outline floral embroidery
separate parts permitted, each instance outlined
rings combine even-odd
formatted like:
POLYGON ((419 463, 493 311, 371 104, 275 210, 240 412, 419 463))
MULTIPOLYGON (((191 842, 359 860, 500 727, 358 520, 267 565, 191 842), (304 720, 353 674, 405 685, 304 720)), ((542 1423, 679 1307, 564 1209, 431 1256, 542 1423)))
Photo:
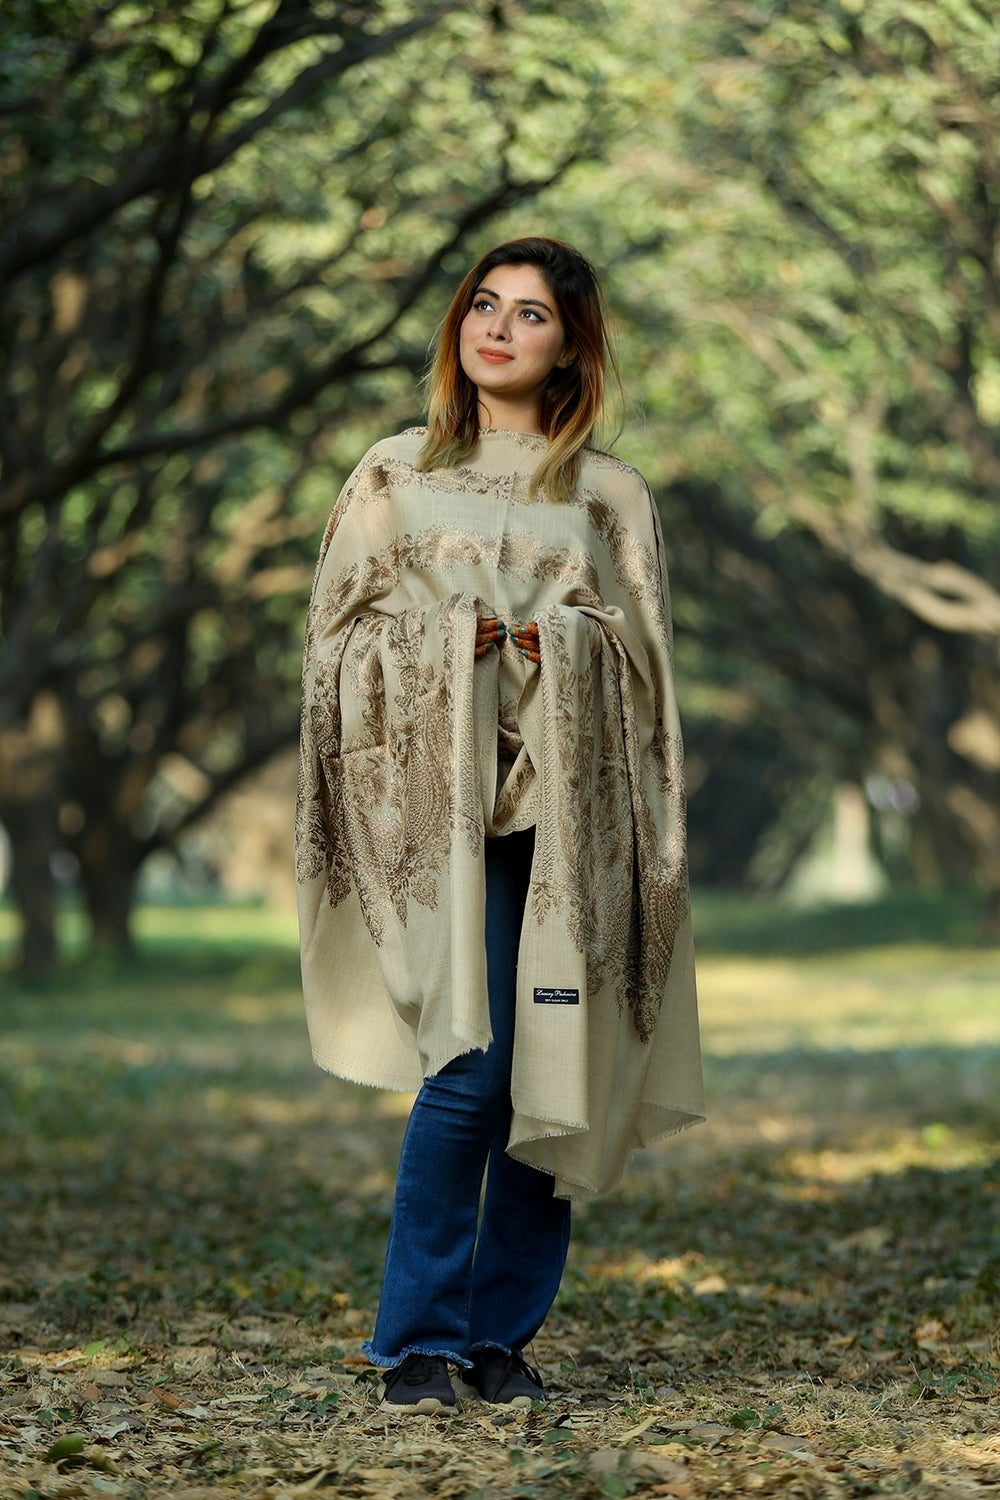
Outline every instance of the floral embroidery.
POLYGON ((339 616, 364 607, 367 600, 397 586, 406 571, 442 574, 447 568, 488 566, 508 575, 557 582, 578 589, 580 603, 601 608, 598 575, 592 561, 583 551, 543 544, 526 531, 483 534, 439 526, 413 534, 406 533, 390 542, 384 550, 351 565, 313 601, 313 635, 317 635, 339 616))
MULTIPOLYGON (((352 632, 340 676, 351 684, 361 733, 343 741, 335 776, 340 795, 337 808, 364 918, 375 944, 383 943, 386 915, 391 911, 405 927, 411 901, 435 911, 439 900, 439 879, 448 858, 452 831, 466 837, 475 853, 481 845, 482 827, 468 809, 476 805, 473 756, 455 757, 456 739, 471 742, 471 724, 467 721, 461 734, 456 727, 456 701, 449 685, 454 669, 449 652, 461 606, 454 598, 428 611, 408 608, 393 616, 364 616, 352 632), (435 661, 438 641, 446 643, 440 666, 435 661), (451 776, 461 770, 457 796, 451 776)), ((332 905, 348 894, 340 881, 328 892, 332 905)), ((475 615, 467 609, 469 642, 474 636, 475 615)))
POLYGON ((586 474, 553 541, 552 507, 526 502, 529 468, 496 476, 473 464, 424 473, 380 444, 347 486, 328 525, 310 609, 303 680, 302 755, 297 816, 297 875, 301 883, 325 876, 329 906, 339 906, 354 888, 372 940, 382 947, 391 920, 406 928, 414 905, 438 912, 449 863, 459 842, 480 859, 487 815, 498 831, 537 825, 529 907, 536 924, 560 922, 585 964, 589 991, 609 993, 645 1042, 655 1029, 678 929, 687 912, 683 776, 672 702, 660 701, 657 673, 632 661, 613 621, 624 616, 669 664, 670 644, 659 535, 651 500, 634 523, 599 487, 602 473, 620 482, 632 503, 643 483, 628 466, 608 455, 588 454, 586 474), (483 722, 474 697, 485 670, 472 662, 476 615, 493 609, 495 580, 516 582, 539 624, 544 742, 539 766, 525 752, 516 700, 493 701, 493 722, 483 722), (491 530, 486 506, 480 529, 456 522, 419 524, 427 494, 489 496, 498 506, 517 507, 518 526, 491 530), (489 734, 502 769, 495 808, 484 809, 478 771, 481 735, 489 734))
POLYGON ((558 838, 543 841, 539 877, 531 892, 535 919, 542 923, 556 913, 562 918, 577 949, 586 955, 588 986, 593 992, 608 986, 620 1010, 628 1006, 643 1041, 653 1035, 678 928, 687 911, 687 872, 684 845, 674 834, 683 824, 683 785, 669 777, 660 778, 669 831, 660 836, 648 800, 635 807, 630 787, 642 784, 643 768, 635 756, 635 744, 619 732, 630 711, 630 668, 624 652, 593 621, 587 621, 593 660, 581 670, 568 643, 565 622, 558 611, 546 611, 543 656, 552 655, 554 690, 545 715, 553 727, 554 755, 549 774, 555 793, 555 815, 550 825, 558 838), (643 892, 638 911, 632 908, 638 892, 643 892))

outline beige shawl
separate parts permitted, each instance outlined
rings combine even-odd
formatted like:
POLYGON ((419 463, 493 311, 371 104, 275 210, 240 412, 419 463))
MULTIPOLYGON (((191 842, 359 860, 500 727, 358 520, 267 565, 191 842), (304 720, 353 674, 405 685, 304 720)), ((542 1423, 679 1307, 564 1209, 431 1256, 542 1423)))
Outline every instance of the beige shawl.
POLYGON ((425 430, 411 429, 370 449, 337 500, 322 546, 306 632, 297 862, 303 983, 313 1054, 319 1065, 356 1082, 409 1091, 455 1056, 490 1043, 484 935, 484 839, 535 825, 535 847, 519 950, 510 1154, 554 1175, 556 1193, 582 1198, 605 1192, 618 1181, 634 1149, 704 1118, 694 973, 687 891, 681 744, 673 687, 671 633, 660 531, 648 487, 637 472, 613 456, 587 451, 573 502, 528 501, 528 481, 544 449, 544 438, 489 430, 465 464, 421 473, 415 467, 425 430), (539 626, 541 666, 532 664, 509 642, 474 661, 477 613, 539 626))

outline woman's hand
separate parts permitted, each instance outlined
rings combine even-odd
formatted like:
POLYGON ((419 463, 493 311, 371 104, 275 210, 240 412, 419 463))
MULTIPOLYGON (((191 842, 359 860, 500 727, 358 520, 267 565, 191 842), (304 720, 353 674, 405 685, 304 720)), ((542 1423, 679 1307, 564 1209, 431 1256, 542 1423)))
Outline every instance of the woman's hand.
POLYGON ((479 659, 485 655, 492 645, 501 646, 507 633, 507 628, 504 622, 497 617, 478 617, 475 650, 474 655, 475 659, 479 659))
POLYGON ((521 653, 535 664, 540 664, 540 650, 538 624, 533 621, 521 626, 507 626, 503 620, 497 617, 478 617, 474 657, 481 659, 494 644, 499 648, 508 637, 521 653))
POLYGON ((523 626, 510 627, 508 631, 511 640, 524 656, 536 664, 540 664, 540 647, 538 626, 536 622, 532 621, 523 626))

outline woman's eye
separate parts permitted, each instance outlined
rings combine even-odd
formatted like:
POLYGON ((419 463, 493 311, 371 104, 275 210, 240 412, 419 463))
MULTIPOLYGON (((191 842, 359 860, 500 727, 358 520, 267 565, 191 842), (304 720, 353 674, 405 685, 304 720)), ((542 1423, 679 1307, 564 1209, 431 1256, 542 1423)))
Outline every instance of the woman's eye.
MULTIPOLYGON (((476 311, 492 313, 496 311, 495 304, 489 299, 485 297, 479 297, 472 302, 472 309, 476 311)), ((523 319, 534 322, 542 323, 546 320, 537 310, 530 308, 523 308, 520 313, 523 319)))

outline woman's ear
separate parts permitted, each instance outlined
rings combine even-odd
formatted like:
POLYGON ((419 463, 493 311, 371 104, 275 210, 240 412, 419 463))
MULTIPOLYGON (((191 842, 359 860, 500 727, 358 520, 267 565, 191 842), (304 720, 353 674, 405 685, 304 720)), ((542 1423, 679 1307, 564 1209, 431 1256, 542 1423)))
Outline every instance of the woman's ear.
POLYGON ((571 344, 568 344, 558 358, 556 362, 558 368, 565 369, 577 359, 577 352, 575 346, 571 344))

